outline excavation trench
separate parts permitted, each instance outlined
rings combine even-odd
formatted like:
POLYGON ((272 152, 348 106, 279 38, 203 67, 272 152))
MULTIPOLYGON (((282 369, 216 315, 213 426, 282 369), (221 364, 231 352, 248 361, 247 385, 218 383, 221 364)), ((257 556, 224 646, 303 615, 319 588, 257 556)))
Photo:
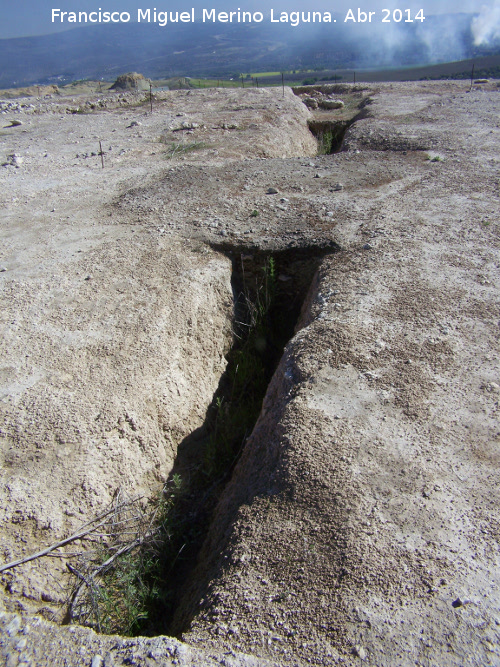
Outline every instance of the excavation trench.
POLYGON ((296 248, 270 253, 256 248, 243 250, 225 245, 214 248, 228 256, 232 263, 232 284, 234 300, 233 345, 227 356, 227 366, 207 412, 204 423, 179 444, 176 459, 158 507, 156 522, 160 529, 154 541, 134 554, 134 567, 118 577, 119 563, 109 576, 120 605, 125 606, 121 596, 128 593, 121 589, 132 581, 134 614, 132 623, 120 627, 120 619, 111 624, 99 624, 115 633, 135 635, 172 634, 174 614, 182 600, 185 604, 184 594, 199 553, 209 529, 214 510, 259 415, 266 390, 288 340, 292 337, 313 278, 323 257, 339 249, 332 243, 318 247, 296 248))
POLYGON ((357 109, 351 117, 342 119, 326 117, 321 113, 308 120, 308 125, 309 129, 318 142, 318 154, 322 155, 326 155, 338 153, 342 151, 345 136, 348 129, 356 122, 371 115, 367 107, 372 103, 372 98, 368 96, 362 99, 357 105, 357 109))
POLYGON ((267 388, 288 341, 293 335, 312 281, 323 257, 338 250, 333 243, 319 247, 285 250, 271 254, 257 248, 241 250, 222 245, 215 248, 228 256, 232 263, 232 283, 234 302, 234 344, 226 357, 228 363, 207 413, 204 424, 180 443, 177 457, 171 475, 171 480, 186 480, 186 493, 181 497, 175 510, 187 519, 176 537, 175 553, 180 555, 170 569, 169 602, 155 618, 161 619, 159 626, 147 628, 149 632, 173 634, 172 622, 208 531, 216 504, 230 478, 235 465, 258 418, 267 388))
POLYGON ((318 153, 324 155, 337 153, 341 151, 346 132, 355 120, 334 121, 330 120, 321 120, 313 119, 308 121, 308 127, 318 142, 318 153))

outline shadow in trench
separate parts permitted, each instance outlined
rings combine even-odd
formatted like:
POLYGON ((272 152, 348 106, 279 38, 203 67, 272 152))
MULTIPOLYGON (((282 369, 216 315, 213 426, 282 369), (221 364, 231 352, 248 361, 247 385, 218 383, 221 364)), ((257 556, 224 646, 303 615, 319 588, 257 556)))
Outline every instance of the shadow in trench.
POLYGON ((168 565, 170 584, 169 603, 156 618, 161 617, 161 627, 155 628, 154 632, 172 632, 171 622, 209 528, 212 513, 230 477, 247 439, 256 423, 268 385, 279 362, 286 344, 293 334, 312 281, 323 257, 338 250, 334 243, 320 247, 298 248, 271 253, 258 249, 241 251, 228 245, 216 247, 229 255, 233 265, 232 280, 234 300, 234 344, 227 356, 228 363, 207 413, 204 424, 180 443, 171 478, 177 476, 186 483, 186 490, 174 511, 182 515, 184 526, 175 537, 175 550, 179 555, 174 565, 168 565))
MULTIPOLYGON (((155 501, 155 518, 148 527, 154 537, 129 553, 123 562, 116 561, 103 579, 99 590, 103 595, 96 617, 99 626, 112 628, 113 632, 141 635, 173 634, 175 612, 187 593, 191 575, 208 532, 214 510, 259 415, 267 388, 282 355, 284 347, 293 334, 312 281, 323 257, 339 250, 334 243, 321 246, 288 249, 271 254, 257 248, 241 250, 226 244, 215 247, 231 259, 234 306, 233 326, 234 342, 227 356, 227 366, 202 425, 180 443, 174 465, 160 498, 155 501)), ((89 587, 91 597, 98 588, 89 587)))

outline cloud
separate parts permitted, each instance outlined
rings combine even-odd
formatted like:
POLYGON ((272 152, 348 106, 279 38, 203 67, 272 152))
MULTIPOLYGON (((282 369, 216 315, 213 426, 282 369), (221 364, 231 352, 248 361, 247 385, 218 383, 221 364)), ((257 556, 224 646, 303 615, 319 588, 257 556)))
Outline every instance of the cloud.
POLYGON ((474 17, 471 27, 475 45, 489 45, 492 43, 500 41, 500 0, 493 0, 493 2, 487 5, 482 5, 478 16, 474 17))

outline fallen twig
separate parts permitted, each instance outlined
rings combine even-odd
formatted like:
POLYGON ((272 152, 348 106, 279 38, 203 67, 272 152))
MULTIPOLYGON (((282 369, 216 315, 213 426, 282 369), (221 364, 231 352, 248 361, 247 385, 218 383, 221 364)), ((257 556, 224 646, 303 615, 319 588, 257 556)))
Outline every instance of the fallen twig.
MULTIPOLYGON (((39 558, 49 554, 56 549, 74 541, 82 538, 108 523, 108 518, 95 526, 95 522, 108 516, 112 513, 117 511, 118 507, 114 507, 105 512, 92 521, 84 525, 79 531, 68 537, 42 550, 24 558, 9 562, 0 567, 0 573, 39 558), (85 531, 81 529, 85 527, 85 531)), ((119 508, 135 503, 139 498, 137 498, 130 501, 122 503, 119 508)))
POLYGON ((99 614, 99 609, 94 596, 94 588, 95 584, 92 579, 91 575, 89 583, 88 578, 75 568, 69 564, 65 564, 70 572, 82 580, 83 582, 77 590, 74 597, 73 601, 70 607, 70 618, 73 618, 72 609, 73 611, 73 604, 75 601, 80 589, 83 585, 83 583, 87 585, 90 593, 91 602, 96 618, 97 630, 101 633, 101 628, 99 614))
MULTIPOLYGON (((58 548, 83 537, 95 530, 96 526, 92 526, 86 530, 78 532, 65 539, 58 542, 36 553, 26 557, 6 564, 0 567, 0 572, 7 570, 26 563, 46 555, 58 548)), ((104 521, 96 527, 98 527, 106 524, 108 521, 104 521)))

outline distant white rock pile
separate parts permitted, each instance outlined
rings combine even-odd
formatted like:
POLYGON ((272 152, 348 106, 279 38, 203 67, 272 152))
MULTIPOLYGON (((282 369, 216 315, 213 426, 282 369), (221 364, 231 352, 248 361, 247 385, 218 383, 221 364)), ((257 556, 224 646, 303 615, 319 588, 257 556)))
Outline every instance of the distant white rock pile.
POLYGON ((141 73, 131 72, 119 76, 109 90, 149 90, 149 80, 145 78, 141 73))
POLYGON ((320 91, 316 90, 309 91, 311 92, 299 94, 299 96, 307 107, 314 109, 320 108, 329 110, 334 109, 339 109, 344 107, 344 102, 341 100, 326 94, 326 95, 320 91))

